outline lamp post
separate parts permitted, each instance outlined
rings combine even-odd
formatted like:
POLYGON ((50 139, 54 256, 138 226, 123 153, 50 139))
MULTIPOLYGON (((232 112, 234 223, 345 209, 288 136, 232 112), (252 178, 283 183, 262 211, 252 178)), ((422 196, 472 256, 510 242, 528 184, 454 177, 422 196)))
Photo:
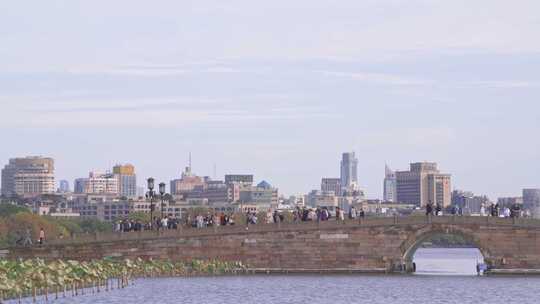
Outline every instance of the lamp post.
POLYGON ((154 184, 154 178, 151 177, 147 179, 147 183, 148 191, 146 195, 147 199, 149 198, 150 200, 150 228, 152 231, 153 227, 153 212, 155 207, 153 201, 155 197, 154 184))
POLYGON ((159 184, 159 191, 161 199, 161 218, 165 217, 164 216, 163 212, 164 208, 164 197, 166 188, 166 184, 162 182, 162 183, 159 184))

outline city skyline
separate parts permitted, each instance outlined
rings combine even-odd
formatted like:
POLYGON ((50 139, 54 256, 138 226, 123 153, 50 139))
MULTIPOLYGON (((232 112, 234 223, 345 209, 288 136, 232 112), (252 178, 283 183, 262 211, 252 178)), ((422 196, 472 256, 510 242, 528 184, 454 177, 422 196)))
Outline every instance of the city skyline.
MULTIPOLYGON (((163 179, 157 178, 153 175, 139 177, 132 191, 136 191, 135 188, 144 187, 146 190, 146 178, 152 177, 159 182, 164 182, 169 187, 171 183, 188 173, 200 177, 208 177, 213 180, 220 181, 226 181, 227 176, 233 176, 245 174, 249 174, 258 181, 265 182, 270 179, 250 173, 226 172, 215 177, 208 174, 202 174, 192 171, 192 155, 190 151, 188 155, 188 161, 187 166, 183 167, 183 171, 179 175, 175 176, 170 179, 163 179)), ((94 169, 87 171, 90 176, 97 175, 109 175, 112 177, 115 172, 118 174, 122 168, 128 167, 129 174, 133 174, 136 167, 132 163, 126 162, 117 162, 109 168, 94 169)), ((409 169, 403 169, 391 170, 387 162, 384 163, 384 173, 381 178, 383 182, 380 196, 371 196, 367 195, 366 198, 371 199, 385 199, 385 188, 389 172, 393 173, 409 169)), ((57 176, 56 171, 54 175, 55 183, 54 189, 60 191, 62 182, 73 182, 75 189, 79 180, 87 179, 88 176, 84 174, 76 177, 72 181, 62 176, 57 176)), ((280 195, 288 196, 301 194, 303 195, 307 194, 314 189, 318 189, 320 184, 312 187, 307 191, 285 192, 281 189, 279 183, 272 182, 276 187, 280 189, 280 195)), ((538 190, 538 186, 523 186, 517 192, 506 195, 491 196, 485 193, 478 193, 482 195, 487 195, 490 199, 495 200, 498 198, 515 197, 524 189, 530 188, 538 190)), ((344 152, 340 154, 342 158, 338 162, 338 172, 343 171, 343 159, 350 154, 353 158, 354 166, 356 168, 358 159, 355 156, 355 151, 350 152, 344 152)), ((41 157, 55 160, 54 157, 39 155, 26 155, 17 159, 33 158, 37 158, 41 157)), ((474 191, 474 190, 458 187, 452 183, 450 191, 456 190, 465 191, 474 191)), ((322 178, 323 183, 327 180, 340 180, 340 178, 331 178, 320 176, 319 183, 322 178)), ((429 165, 433 164, 437 167, 437 163, 426 162, 425 160, 417 163, 418 164, 423 163, 429 165)), ((364 192, 369 191, 360 184, 358 188, 364 192)), ((409 164, 410 167, 415 164, 412 160, 409 164)), ((212 173, 215 174, 215 164, 214 164, 212 173)), ((120 185, 117 192, 122 193, 120 185)), ((362 180, 360 175, 357 180, 362 180)), ((18 157, 11 157, 10 159, 15 159, 18 157)), ((256 169, 252 169, 250 172, 256 171, 256 169)), ((55 162, 55 167, 58 165, 55 162)), ((166 190, 171 192, 171 189, 166 190)))
POLYGON ((240 0, 225 4, 208 1, 165 1, 156 6, 122 0, 113 2, 98 0, 88 3, 68 1, 34 3, 31 10, 25 2, 15 2, 1 7, 0 35, 0 106, 1 160, 32 154, 52 156, 57 160, 56 176, 72 181, 92 169, 112 167, 115 163, 128 161, 136 165, 139 179, 151 176, 166 182, 179 176, 190 150, 193 154, 193 171, 213 177, 215 163, 219 174, 248 172, 271 182, 287 194, 304 193, 319 187, 321 177, 339 177, 339 154, 354 150, 358 159, 359 185, 369 197, 381 197, 384 162, 395 170, 405 170, 412 161, 435 161, 453 175, 454 187, 494 197, 514 195, 526 187, 535 188, 540 185, 540 142, 535 139, 540 130, 540 73, 540 42, 537 38, 539 1, 474 1, 340 1, 339 5, 328 1, 275 1, 264 3, 240 0))

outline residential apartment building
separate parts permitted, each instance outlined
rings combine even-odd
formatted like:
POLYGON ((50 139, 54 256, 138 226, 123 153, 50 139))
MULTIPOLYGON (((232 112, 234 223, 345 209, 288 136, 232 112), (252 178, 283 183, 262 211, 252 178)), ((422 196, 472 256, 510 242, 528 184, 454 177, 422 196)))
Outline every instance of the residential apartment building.
POLYGON ((323 192, 326 192, 333 191, 336 196, 340 196, 342 193, 341 179, 339 178, 322 178, 321 183, 321 189, 319 189, 323 192))
POLYGON ((113 172, 114 176, 118 179, 119 195, 123 197, 132 198, 137 196, 137 179, 134 166, 130 164, 126 164, 124 165, 117 165, 113 167, 113 172))
POLYGON ((38 157, 26 157, 24 158, 16 158, 10 159, 8 164, 2 169, 1 192, 3 196, 12 197, 16 195, 24 197, 32 197, 44 194, 50 194, 55 192, 54 161, 52 158, 38 157))
POLYGON ((230 184, 227 184, 222 181, 208 181, 203 185, 195 186, 192 191, 186 193, 185 197, 188 199, 206 198, 210 204, 217 203, 230 203, 238 201, 240 198, 240 186, 234 183, 230 184))
POLYGON ((437 164, 432 162, 421 162, 417 163, 410 163, 410 171, 396 171, 396 195, 397 201, 401 203, 412 204, 423 207, 430 203, 444 207, 450 206, 451 202, 451 175, 442 173, 437 169, 437 164))
POLYGON ((109 194, 119 196, 120 192, 119 179, 113 174, 107 173, 105 174, 90 172, 88 178, 82 178, 76 179, 74 185, 74 189, 75 193, 80 194, 109 194))
POLYGON ((130 213, 134 212, 134 206, 133 202, 126 201, 110 200, 103 201, 99 200, 98 201, 91 200, 84 202, 77 202, 73 207, 73 211, 79 213, 82 218, 92 218, 97 219, 103 221, 112 221, 127 218, 130 213))

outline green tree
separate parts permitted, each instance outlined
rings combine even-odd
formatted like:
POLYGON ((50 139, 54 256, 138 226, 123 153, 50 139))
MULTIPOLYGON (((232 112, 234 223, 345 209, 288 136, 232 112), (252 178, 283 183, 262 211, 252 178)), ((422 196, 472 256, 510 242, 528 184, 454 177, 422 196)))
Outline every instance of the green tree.
POLYGON ((128 219, 138 221, 136 220, 143 222, 149 222, 150 220, 150 215, 149 213, 141 212, 133 212, 128 215, 128 219))
POLYGON ((111 223, 100 221, 96 219, 82 219, 79 224, 83 232, 93 233, 96 232, 110 232, 111 230, 111 223))
POLYGON ((9 204, 0 204, 0 217, 7 217, 11 215, 14 215, 21 212, 28 212, 29 214, 30 210, 28 208, 20 206, 9 204))

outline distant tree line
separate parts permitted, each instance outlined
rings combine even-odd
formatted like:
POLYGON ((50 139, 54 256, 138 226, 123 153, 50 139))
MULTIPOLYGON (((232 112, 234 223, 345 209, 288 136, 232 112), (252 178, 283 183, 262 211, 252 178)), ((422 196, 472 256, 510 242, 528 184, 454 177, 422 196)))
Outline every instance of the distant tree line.
POLYGON ((100 232, 111 231, 111 224, 94 219, 68 218, 56 218, 48 216, 41 216, 34 214, 26 207, 9 204, 0 204, 0 247, 14 245, 24 237, 28 229, 33 241, 38 240, 40 228, 43 228, 47 237, 54 238, 61 236, 69 236, 73 234, 91 233, 100 232))
POLYGON ((473 243, 466 239, 462 236, 458 234, 437 234, 424 241, 423 246, 424 247, 446 248, 461 247, 476 247, 473 243))

